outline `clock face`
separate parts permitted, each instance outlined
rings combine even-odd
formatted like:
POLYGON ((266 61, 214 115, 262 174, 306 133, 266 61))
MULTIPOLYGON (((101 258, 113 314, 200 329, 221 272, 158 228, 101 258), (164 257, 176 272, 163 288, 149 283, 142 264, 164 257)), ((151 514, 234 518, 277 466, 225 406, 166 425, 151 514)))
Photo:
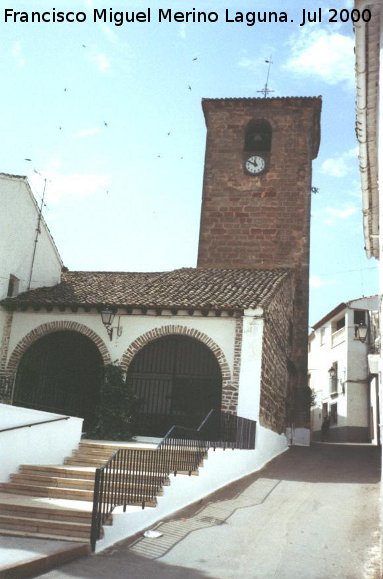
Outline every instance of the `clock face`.
POLYGON ((265 170, 266 166, 266 163, 264 158, 258 155, 253 155, 246 160, 245 164, 245 168, 248 173, 252 175, 257 175, 261 173, 265 170))

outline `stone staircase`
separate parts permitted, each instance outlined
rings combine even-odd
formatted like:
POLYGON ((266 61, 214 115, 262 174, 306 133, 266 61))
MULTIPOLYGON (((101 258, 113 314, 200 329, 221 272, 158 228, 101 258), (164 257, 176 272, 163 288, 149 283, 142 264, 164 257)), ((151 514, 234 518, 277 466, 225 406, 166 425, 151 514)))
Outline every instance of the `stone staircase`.
MULTIPOLYGON (((0 534, 30 537, 40 537, 80 542, 89 542, 90 534, 95 470, 106 463, 112 454, 120 448, 131 448, 144 450, 149 453, 155 452, 154 445, 131 443, 114 443, 90 441, 82 441, 77 449, 65 460, 63 465, 21 465, 18 472, 11 475, 8 482, 0 483, 0 534)), ((136 496, 131 504, 142 504, 140 497, 136 496)), ((145 506, 156 506, 156 500, 145 502, 145 506)), ((103 524, 111 524, 112 519, 111 515, 103 524)), ((125 476, 129 478, 133 474, 126 472, 125 476)), ((148 476, 148 473, 142 472, 141 477, 148 476)), ((158 489, 158 494, 162 494, 162 489, 158 489)))

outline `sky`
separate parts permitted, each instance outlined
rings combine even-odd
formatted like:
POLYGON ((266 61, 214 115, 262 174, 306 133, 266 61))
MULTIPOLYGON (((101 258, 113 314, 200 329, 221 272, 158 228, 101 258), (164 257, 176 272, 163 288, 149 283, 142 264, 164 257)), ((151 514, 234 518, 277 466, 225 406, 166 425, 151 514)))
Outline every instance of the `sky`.
POLYGON ((318 157, 313 163, 313 186, 318 191, 312 195, 310 290, 310 326, 343 301, 378 292, 377 260, 366 258, 363 246, 361 195, 355 129, 354 37, 351 21, 346 22, 351 0, 153 0, 5 0, 0 9, 1 134, 0 151, 0 172, 27 176, 39 204, 45 189, 43 213, 65 265, 71 270, 120 271, 161 271, 196 266, 206 133, 201 98, 261 97, 267 78, 271 97, 322 95, 321 145, 318 157), (41 12, 47 20, 73 11, 82 22, 32 22, 32 12, 41 12), (215 22, 182 22, 176 14, 194 10, 207 12, 215 22), (280 13, 280 22, 251 22, 252 12, 263 14, 272 11, 280 13), (316 21, 301 26, 304 8, 316 21), (136 20, 118 25, 120 12, 136 20), (170 9, 172 21, 158 21, 170 9), (150 7, 150 22, 137 20, 146 17, 150 7))

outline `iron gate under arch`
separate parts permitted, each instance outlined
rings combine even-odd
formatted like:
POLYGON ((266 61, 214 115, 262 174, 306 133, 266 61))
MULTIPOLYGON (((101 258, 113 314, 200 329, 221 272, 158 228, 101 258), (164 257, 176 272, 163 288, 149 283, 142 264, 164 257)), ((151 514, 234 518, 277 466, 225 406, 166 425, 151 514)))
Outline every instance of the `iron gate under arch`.
POLYGON ((159 338, 145 346, 135 355, 128 369, 126 381, 136 394, 140 402, 139 408, 138 433, 142 435, 163 436, 173 424, 196 428, 211 408, 220 409, 222 394, 222 376, 218 362, 211 350, 203 343, 188 336, 172 335, 159 338))
POLYGON ((17 372, 13 403, 20 406, 85 418, 84 426, 91 419, 94 408, 97 401, 103 374, 103 364, 101 356, 96 346, 90 339, 78 332, 72 331, 56 331, 40 338, 28 348, 21 359, 17 372))

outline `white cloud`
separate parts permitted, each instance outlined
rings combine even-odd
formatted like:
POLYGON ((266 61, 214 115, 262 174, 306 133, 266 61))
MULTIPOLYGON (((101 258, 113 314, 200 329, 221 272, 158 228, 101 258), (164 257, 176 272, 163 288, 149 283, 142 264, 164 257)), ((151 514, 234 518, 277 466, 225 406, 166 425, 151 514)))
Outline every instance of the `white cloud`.
POLYGON ((94 136, 99 133, 100 133, 100 128, 98 127, 89 127, 91 128, 87 128, 81 129, 74 133, 74 138, 80 139, 89 137, 94 136))
POLYGON ((291 50, 291 56, 283 68, 298 76, 303 76, 316 77, 330 85, 334 85, 343 82, 350 83, 350 86, 354 86, 354 41, 352 37, 324 29, 319 29, 312 26, 307 26, 307 28, 303 29, 290 40, 291 50))
POLYGON ((243 57, 238 63, 239 68, 244 68, 252 72, 259 72, 261 66, 265 64, 265 59, 261 57, 255 58, 243 57))
POLYGON ((26 62, 23 51, 22 44, 20 41, 16 41, 12 46, 11 51, 11 53, 16 63, 19 67, 25 66, 26 62))
POLYGON ((324 278, 318 275, 311 275, 310 278, 310 287, 313 289, 318 289, 336 284, 337 283, 333 280, 329 279, 322 279, 324 278))
POLYGON ((323 173, 329 176, 341 178, 349 174, 352 168, 357 168, 357 164, 356 160, 358 155, 358 147, 354 147, 332 158, 326 159, 322 164, 320 170, 323 173))
POLYGON ((41 191, 41 177, 47 178, 46 195, 47 202, 58 202, 64 199, 73 198, 82 198, 91 196, 106 189, 109 183, 109 178, 107 175, 93 174, 84 174, 76 173, 67 175, 56 172, 45 172, 40 175, 34 174, 29 177, 32 188, 37 191, 41 191))
POLYGON ((100 72, 104 74, 110 70, 111 66, 109 58, 103 53, 98 52, 92 55, 91 58, 100 72))
POLYGON ((186 39, 186 25, 185 23, 181 23, 179 29, 179 37, 183 39, 186 39))
POLYGON ((107 40, 112 44, 119 44, 119 39, 117 33, 113 30, 106 24, 101 22, 100 26, 103 33, 107 40))
POLYGON ((333 225, 340 221, 344 221, 348 219, 360 211, 360 208, 354 205, 349 205, 343 208, 327 207, 325 208, 325 212, 328 217, 324 222, 327 225, 333 225))

